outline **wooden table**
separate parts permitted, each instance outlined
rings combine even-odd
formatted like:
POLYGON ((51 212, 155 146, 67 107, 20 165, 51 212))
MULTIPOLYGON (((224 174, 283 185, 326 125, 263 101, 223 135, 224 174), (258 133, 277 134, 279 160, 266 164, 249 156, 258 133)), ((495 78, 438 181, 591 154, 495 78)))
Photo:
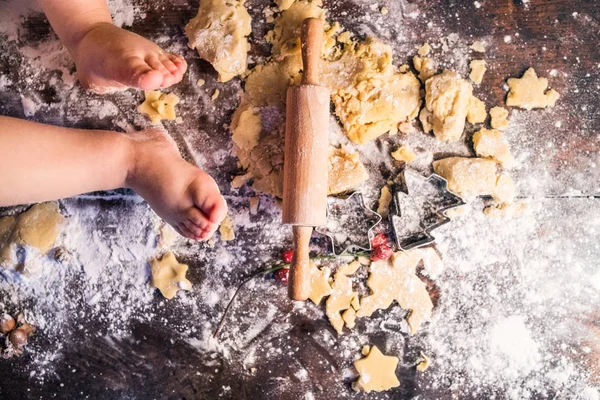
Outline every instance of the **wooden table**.
MULTIPOLYGON (((184 122, 165 125, 189 160, 198 164, 217 179, 232 208, 252 222, 238 229, 239 243, 219 243, 214 247, 183 243, 175 249, 179 258, 190 265, 189 279, 197 285, 186 301, 163 303, 158 295, 115 331, 114 318, 108 322, 92 311, 81 291, 83 275, 67 283, 63 293, 74 315, 59 338, 40 331, 31 344, 38 354, 62 344, 61 357, 51 363, 52 371, 41 380, 32 374, 32 357, 27 353, 19 360, 0 361, 0 397, 8 399, 32 398, 165 399, 300 399, 309 391, 316 399, 368 398, 349 389, 352 378, 344 375, 366 340, 400 356, 400 388, 370 398, 472 398, 511 398, 512 385, 522 389, 539 375, 513 381, 507 379, 478 383, 469 380, 468 365, 449 367, 452 354, 432 354, 435 363, 426 374, 416 374, 413 363, 420 350, 428 351, 428 338, 437 334, 433 323, 416 336, 409 336, 401 329, 375 330, 370 322, 359 323, 354 333, 338 338, 318 307, 295 310, 287 301, 285 288, 261 277, 241 292, 214 348, 197 345, 203 329, 214 329, 229 299, 223 297, 211 305, 205 303, 210 285, 217 285, 229 295, 253 272, 265 266, 291 243, 289 235, 269 234, 280 230, 280 215, 272 209, 247 217, 249 189, 234 190, 229 187, 230 176, 238 172, 236 160, 226 149, 232 148, 227 126, 238 101, 241 82, 217 83, 215 71, 187 47, 183 27, 196 13, 198 1, 136 1, 138 16, 130 29, 184 55, 191 67, 181 83, 172 89, 185 100, 178 108, 184 122), (225 252, 236 255, 224 274, 218 260, 225 252), (214 102, 208 100, 217 87, 222 92, 214 102), (350 355, 342 352, 355 340, 356 347, 350 355), (201 89, 195 83, 200 77, 207 81, 201 89)), ((466 286, 487 297, 487 289, 477 285, 499 283, 498 309, 527 310, 515 295, 554 289, 553 280, 562 282, 571 267, 573 278, 529 323, 556 331, 548 356, 573 358, 593 373, 598 366, 598 347, 572 357, 568 353, 586 341, 599 325, 600 315, 590 304, 600 304, 600 292, 588 282, 598 271, 600 224, 598 220, 600 120, 600 14, 597 0, 463 1, 383 0, 379 3, 391 11, 384 17, 365 0, 326 1, 329 18, 362 35, 373 35, 393 45, 396 64, 407 63, 423 42, 440 43, 440 38, 458 34, 457 53, 437 51, 437 60, 450 60, 448 67, 467 74, 466 46, 479 39, 489 43, 485 56, 489 67, 483 83, 475 91, 489 106, 503 105, 505 80, 531 66, 562 95, 555 109, 513 113, 507 135, 521 166, 513 173, 519 196, 535 201, 535 217, 524 220, 531 225, 513 237, 495 237, 499 223, 478 216, 461 220, 439 231, 447 273, 437 287, 436 325, 478 330, 475 312, 484 309, 473 301, 478 296, 460 295, 466 286), (492 257, 506 256, 503 263, 466 272, 459 265, 470 262, 470 246, 486 242, 492 257), (555 265, 555 274, 526 277, 528 260, 555 265), (457 230, 478 232, 469 243, 455 238, 457 230), (457 308, 464 317, 448 315, 457 308), (533 241, 545 251, 527 246, 533 241), (558 250, 552 253, 545 250, 552 245, 558 250)), ((147 123, 134 110, 143 95, 135 90, 103 97, 84 93, 80 87, 62 83, 67 71, 72 67, 42 14, 33 12, 20 21, 17 40, 0 35, 0 74, 14 83, 0 90, 0 114, 25 118, 21 95, 41 104, 31 119, 58 125, 102 129, 140 129, 147 123), (39 46, 60 57, 35 59, 25 50, 39 46), (106 117, 98 109, 108 103, 115 105, 106 117)), ((132 192, 122 191, 120 198, 103 193, 63 200, 61 205, 71 217, 81 217, 80 225, 98 231, 99 240, 122 247, 145 236, 124 237, 117 226, 149 222, 149 209, 132 192), (89 219, 81 210, 96 210, 98 219, 89 219)), ((252 58, 268 55, 262 11, 267 1, 247 0, 253 19, 252 58)), ((531 389, 532 398, 568 398, 577 382, 589 379, 581 373, 571 383, 531 389)), ((8 311, 25 308, 39 299, 18 301, 0 299, 8 311)), ((115 267, 133 274, 146 260, 131 260, 115 267)), ((447 152, 435 147, 436 159, 448 153, 470 154, 463 144, 447 152)), ((0 2, 0 14, 11 9, 18 0, 0 2)), ((403 313, 396 307, 389 315, 401 321, 403 313)), ((419 132, 424 148, 433 143, 419 132)), ((598 368, 589 382, 600 380, 598 368)), ((378 143, 394 140, 383 137, 378 143)))

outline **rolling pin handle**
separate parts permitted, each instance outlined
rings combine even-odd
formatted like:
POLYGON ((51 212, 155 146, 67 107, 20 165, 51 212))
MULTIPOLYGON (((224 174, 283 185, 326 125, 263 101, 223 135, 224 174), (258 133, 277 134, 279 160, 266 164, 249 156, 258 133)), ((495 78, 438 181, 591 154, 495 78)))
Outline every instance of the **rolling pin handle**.
POLYGON ((309 246, 313 228, 305 226, 293 226, 294 242, 294 254, 289 271, 288 288, 288 295, 293 300, 304 301, 308 299, 311 289, 309 246))
POLYGON ((303 65, 303 69, 302 84, 319 85, 319 65, 322 46, 323 32, 323 20, 316 18, 308 18, 303 21, 301 33, 301 45, 303 65))

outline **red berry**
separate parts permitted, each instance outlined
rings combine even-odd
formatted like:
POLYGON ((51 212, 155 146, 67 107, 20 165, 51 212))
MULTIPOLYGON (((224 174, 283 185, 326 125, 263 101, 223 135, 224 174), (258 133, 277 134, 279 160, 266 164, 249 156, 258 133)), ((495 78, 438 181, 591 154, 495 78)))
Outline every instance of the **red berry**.
POLYGON ((383 233, 379 233, 372 239, 371 244, 372 247, 375 248, 379 247, 383 245, 387 245, 388 240, 387 235, 386 235, 383 233))
POLYGON ((291 263, 293 257, 294 251, 292 250, 287 250, 282 253, 282 259, 284 263, 291 263))
POLYGON ((275 271, 274 275, 275 279, 283 283, 287 283, 288 281, 289 268, 282 268, 276 271, 275 271))
POLYGON ((371 253, 370 257, 372 261, 387 260, 393 253, 393 249, 386 244, 382 245, 374 248, 371 253))

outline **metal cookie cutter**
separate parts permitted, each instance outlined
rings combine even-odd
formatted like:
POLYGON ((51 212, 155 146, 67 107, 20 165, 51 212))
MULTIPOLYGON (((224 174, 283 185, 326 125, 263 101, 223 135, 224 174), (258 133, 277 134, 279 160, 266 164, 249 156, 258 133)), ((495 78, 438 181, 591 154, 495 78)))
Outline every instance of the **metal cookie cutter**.
POLYGON ((331 241, 333 253, 339 255, 351 250, 357 250, 371 251, 371 231, 375 226, 381 222, 382 216, 365 206, 361 192, 354 192, 344 198, 328 196, 327 225, 314 229, 319 233, 328 237, 331 241))
POLYGON ((390 218, 398 247, 403 251, 433 243, 436 239, 430 234, 433 230, 449 222, 449 218, 445 216, 445 211, 458 207, 465 204, 462 198, 447 189, 447 180, 436 174, 425 177, 413 171, 405 170, 403 185, 396 186, 404 186, 403 190, 395 190, 393 194, 393 204, 390 208, 390 218))

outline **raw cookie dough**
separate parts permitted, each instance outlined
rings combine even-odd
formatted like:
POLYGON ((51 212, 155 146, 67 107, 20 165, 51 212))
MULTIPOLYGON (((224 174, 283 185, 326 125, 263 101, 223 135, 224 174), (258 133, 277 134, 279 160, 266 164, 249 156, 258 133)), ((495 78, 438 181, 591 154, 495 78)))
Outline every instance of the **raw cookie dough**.
POLYGON ((485 43, 480 41, 476 41, 471 45, 471 49, 477 52, 485 52, 486 48, 485 47, 485 43))
POLYGON ((503 130, 508 127, 509 122, 508 119, 508 110, 502 107, 493 107, 490 111, 491 122, 490 123, 493 129, 503 130))
POLYGON ((162 120, 175 120, 176 116, 175 107, 180 101, 179 97, 173 93, 165 94, 158 91, 145 91, 145 101, 137 107, 138 112, 147 115, 152 124, 156 124, 162 120))
POLYGON ((180 264, 172 252, 168 252, 161 257, 157 257, 150 260, 152 278, 151 279, 151 287, 159 289, 162 295, 168 299, 172 299, 177 293, 179 289, 191 291, 192 284, 185 276, 188 269, 188 266, 184 264, 180 264))
POLYGON ((472 124, 482 123, 486 121, 487 115, 485 103, 476 97, 472 96, 469 102, 467 113, 467 121, 472 124))
POLYGON ((36 249, 42 254, 47 254, 55 244, 61 232, 64 222, 64 217, 59 213, 58 203, 54 202, 47 202, 34 205, 24 212, 16 216, 9 216, 0 218, 0 266, 6 268, 14 268, 18 266, 19 262, 16 256, 17 251, 22 248, 31 247, 36 249))
POLYGON ((352 280, 349 276, 354 274, 361 264, 357 261, 351 263, 340 267, 336 273, 332 286, 331 294, 326 303, 326 313, 332 325, 339 334, 342 334, 344 325, 346 325, 351 329, 354 325, 354 321, 357 309, 359 308, 358 293, 353 290, 352 280), (340 313, 344 311, 343 315, 340 313))
POLYGON ((368 393, 372 391, 382 391, 391 389, 400 385, 395 372, 399 359, 394 356, 385 356, 376 346, 372 346, 367 356, 353 363, 360 376, 358 380, 351 385, 355 391, 364 391, 368 393))
POLYGON ((220 237, 222 241, 231 241, 235 239, 235 234, 233 226, 233 220, 228 216, 227 215, 223 221, 222 221, 220 226, 219 229, 220 237))
POLYGON ((430 52, 431 51, 431 47, 428 43, 424 43, 419 49, 417 53, 418 53, 419 56, 423 57, 427 56, 430 52))
POLYGON ((392 195, 390 190, 388 186, 383 186, 381 190, 380 197, 379 197, 377 210, 376 212, 385 218, 389 215, 389 207, 392 200, 392 195))
MULTIPOLYGON (((335 113, 343 125, 344 134, 357 143, 363 143, 387 132, 395 132, 402 123, 409 122, 417 116, 420 105, 420 82, 410 71, 402 72, 393 65, 391 47, 371 38, 361 41, 353 40, 349 32, 340 32, 339 24, 326 25, 325 39, 321 59, 321 82, 331 90, 335 113)), ((323 11, 316 2, 296 1, 277 17, 274 30, 268 35, 273 47, 273 56, 268 63, 256 65, 248 75, 241 101, 232 118, 231 129, 233 133, 234 149, 242 167, 252 176, 254 189, 280 197, 282 190, 283 148, 285 125, 285 105, 287 88, 301 81, 302 67, 298 36, 302 20, 309 16, 324 18, 323 11)), ((354 161, 351 184, 336 181, 337 177, 347 179, 347 172, 340 174, 330 170, 330 193, 337 193, 353 188, 368 176, 357 155, 352 157, 354 161)), ((336 160, 332 160, 331 166, 339 165, 336 160)), ((341 156, 340 152, 335 151, 332 155, 341 156)))
POLYGON ((189 41, 188 46, 196 49, 200 57, 211 63, 219 75, 219 81, 226 82, 236 76, 243 74, 247 68, 247 54, 249 47, 247 37, 251 32, 251 18, 243 4, 244 0, 202 0, 197 15, 184 28, 189 41))
POLYGON ((559 97, 559 93, 553 89, 547 90, 549 81, 545 78, 539 78, 533 68, 529 68, 521 78, 510 78, 507 82, 509 89, 506 101, 506 106, 514 106, 529 110, 536 108, 545 108, 554 106, 559 97))
POLYGON ((415 56, 413 59, 413 65, 415 69, 419 72, 418 78, 423 82, 427 81, 430 78, 435 74, 435 65, 432 59, 424 57, 415 56))
POLYGON ((396 160, 402 162, 409 163, 415 160, 416 159, 416 155, 407 145, 403 145, 400 147, 395 151, 391 153, 391 156, 396 160))
POLYGON ((473 135, 474 150, 479 157, 490 158, 496 161, 505 168, 510 168, 514 166, 514 159, 511 153, 509 144, 502 132, 494 129, 489 129, 483 128, 473 135))
POLYGON ((407 319, 411 333, 415 333, 423 322, 430 320, 433 306, 425 284, 416 274, 416 269, 419 263, 424 260, 427 253, 418 248, 417 251, 399 252, 394 253, 390 259, 371 263, 369 270, 370 274, 367 283, 372 293, 362 298, 360 302, 360 308, 357 312, 357 317, 371 316, 377 309, 387 309, 395 299, 403 309, 409 310, 409 315, 407 319))
POLYGON ((451 157, 433 162, 434 171, 441 176, 448 180, 448 188, 466 199, 470 199, 480 196, 490 195, 500 202, 511 202, 514 197, 514 185, 509 175, 505 174, 498 175, 498 164, 494 161, 489 159, 456 157, 451 157))
POLYGON ((427 132, 432 129, 437 139, 450 142, 459 140, 463 133, 464 128, 469 106, 472 96, 472 86, 453 71, 445 70, 444 72, 429 79, 426 83, 426 88, 425 107, 422 112, 420 118, 424 128, 432 128, 425 131, 427 132))
POLYGON ((483 60, 472 60, 470 64, 471 71, 469 76, 470 80, 477 84, 481 84, 484 75, 487 69, 486 66, 486 62, 483 60))
POLYGON ((329 282, 331 271, 328 267, 319 268, 312 262, 310 262, 311 272, 311 289, 309 297, 310 300, 317 305, 319 305, 323 298, 330 295, 332 292, 332 288, 329 282))
POLYGON ((350 152, 346 147, 336 148, 330 145, 328 179, 328 191, 330 195, 340 194, 354 189, 368 179, 368 173, 365 167, 362 163, 357 152, 350 152))

